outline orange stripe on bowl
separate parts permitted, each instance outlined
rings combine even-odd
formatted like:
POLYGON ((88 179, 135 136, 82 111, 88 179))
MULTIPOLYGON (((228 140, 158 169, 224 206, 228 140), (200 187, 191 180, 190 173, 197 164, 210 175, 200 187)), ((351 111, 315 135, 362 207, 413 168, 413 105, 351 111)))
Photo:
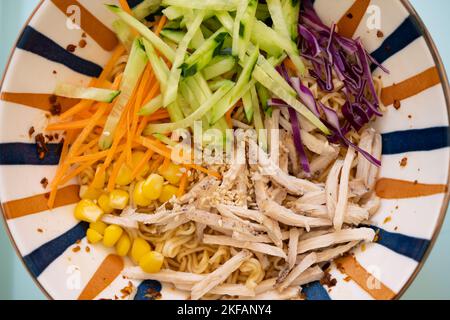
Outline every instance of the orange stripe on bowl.
MULTIPOLYGON (((23 93, 22 93, 2 92, 0 96, 1 100, 9 102, 23 105, 38 109, 45 111, 50 111, 52 106, 51 99, 52 95, 54 98, 54 95, 50 94, 23 93)), ((79 99, 74 99, 62 97, 56 97, 56 103, 60 103, 63 112, 71 108, 79 102, 79 99)))
POLYGON ((447 186, 440 184, 423 184, 415 182, 385 178, 383 178, 378 180, 375 190, 377 195, 381 198, 386 199, 397 199, 412 198, 428 196, 447 192, 447 186))
POLYGON ((53 3, 65 14, 69 17, 69 16, 73 15, 73 10, 70 10, 69 6, 77 6, 80 11, 80 20, 81 28, 88 34, 104 49, 108 51, 112 51, 118 44, 118 41, 116 35, 76 0, 52 0, 53 3))
MULTIPOLYGON (((34 196, 30 197, 11 201, 2 204, 4 212, 6 219, 13 219, 49 210, 47 204, 48 198, 48 194, 41 194, 34 196)), ((79 194, 79 185, 70 185, 59 190, 56 199, 54 208, 61 207, 72 204, 76 203, 80 201, 79 194)))
POLYGON ((357 29, 361 22, 365 14, 370 3, 370 0, 356 0, 354 4, 347 11, 337 24, 338 28, 338 33, 343 36, 350 38, 352 38, 357 29))
POLYGON ((361 287, 365 291, 375 299, 380 300, 392 300, 396 294, 389 288, 385 285, 378 279, 377 279, 360 265, 358 261, 352 256, 346 256, 336 260, 335 262, 338 268, 341 272, 349 277, 361 287))
POLYGON ((106 257, 86 286, 78 298, 78 300, 92 300, 96 297, 105 289, 119 276, 122 271, 124 267, 124 263, 123 259, 119 256, 111 254, 106 257))
POLYGON ((436 67, 432 67, 404 81, 382 89, 381 97, 382 103, 386 106, 392 105, 396 101, 400 101, 406 99, 415 95, 440 83, 441 82, 438 69, 436 67))

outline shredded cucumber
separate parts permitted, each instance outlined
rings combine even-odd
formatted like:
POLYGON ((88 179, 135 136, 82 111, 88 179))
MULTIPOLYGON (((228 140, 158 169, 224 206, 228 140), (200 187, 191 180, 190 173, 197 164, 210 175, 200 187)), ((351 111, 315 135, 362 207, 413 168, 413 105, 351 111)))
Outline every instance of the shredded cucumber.
POLYGON ((253 72, 253 77, 260 83, 274 94, 284 101, 307 119, 314 125, 324 133, 328 135, 330 134, 329 129, 323 124, 321 120, 314 115, 310 110, 294 97, 287 92, 282 88, 274 83, 274 81, 265 73, 260 69, 258 69, 253 72))
POLYGON ((260 108, 258 99, 258 95, 255 86, 253 86, 250 91, 251 95, 252 102, 254 114, 254 123, 255 129, 258 135, 258 140, 259 144, 263 150, 267 152, 268 148, 268 141, 267 134, 264 130, 264 122, 260 108))
POLYGON ((298 37, 298 28, 299 18, 300 4, 300 0, 282 0, 283 13, 284 13, 285 20, 290 32, 291 39, 295 42, 297 41, 298 37))
POLYGON ((185 9, 180 7, 174 6, 169 6, 162 11, 164 15, 169 19, 167 20, 176 20, 182 18, 185 13, 185 9))
POLYGON ((160 58, 157 54, 153 46, 150 42, 143 38, 143 44, 145 48, 145 51, 150 62, 153 70, 157 79, 160 84, 161 92, 165 92, 167 85, 168 77, 170 72, 167 66, 160 58))
POLYGON ((181 66, 183 76, 186 77, 193 76, 198 72, 204 69, 210 62, 213 58, 215 54, 221 47, 227 34, 226 29, 222 28, 215 33, 207 40, 189 57, 185 61, 181 66))
POLYGON ((262 107, 265 113, 269 113, 268 112, 270 108, 269 105, 270 95, 269 91, 262 85, 259 83, 258 83, 254 86, 256 86, 257 94, 262 107))
POLYGON ((258 59, 258 67, 259 67, 272 78, 273 81, 280 86, 291 95, 295 97, 297 94, 296 92, 287 82, 266 59, 261 55, 260 55, 258 59))
POLYGON ((204 78, 207 80, 210 80, 233 70, 236 66, 236 61, 234 57, 232 56, 218 56, 214 58, 213 59, 210 63, 203 71, 204 78))
POLYGON ((247 120, 250 124, 253 119, 254 112, 254 108, 252 100, 251 92, 247 92, 243 97, 242 100, 246 117, 247 120))
POLYGON ((120 88, 121 92, 107 120, 102 134, 99 141, 99 146, 102 151, 111 147, 116 130, 124 109, 130 99, 139 80, 145 69, 148 59, 140 39, 136 39, 133 43, 128 62, 124 72, 120 88))
POLYGON ((157 50, 166 57, 169 61, 173 61, 175 57, 175 51, 159 37, 154 33, 146 26, 138 20, 124 11, 116 5, 106 5, 108 9, 120 17, 123 21, 136 30, 153 45, 154 45, 157 50))
POLYGON ((166 90, 163 96, 164 106, 167 106, 176 101, 176 98, 178 90, 178 86, 182 72, 181 67, 185 58, 187 52, 188 46, 195 34, 199 28, 203 20, 205 12, 204 11, 200 11, 190 26, 188 31, 183 39, 180 43, 176 52, 171 71, 168 81, 167 85, 166 90))
POLYGON ((57 85, 57 86, 54 92, 55 95, 69 98, 80 99, 92 100, 102 102, 111 103, 121 92, 117 90, 112 90, 97 88, 91 88, 93 87, 88 88, 76 86, 69 84, 65 84, 61 83, 57 85))
POLYGON ((155 12, 159 9, 161 4, 161 0, 144 0, 132 9, 133 13, 133 14, 138 20, 142 20, 149 16, 151 14, 155 12))
POLYGON ((159 95, 158 96, 152 99, 139 110, 138 115, 143 116, 148 116, 152 114, 162 107, 163 101, 162 97, 163 96, 159 95))
POLYGON ((243 16, 241 21, 240 32, 242 33, 242 37, 239 49, 239 59, 241 60, 245 59, 246 49, 249 45, 253 31, 255 20, 255 15, 257 10, 258 2, 257 0, 249 0, 246 11, 243 16))
POLYGON ((158 133, 154 133, 153 136, 154 137, 165 144, 171 146, 171 147, 175 147, 177 144, 177 142, 172 140, 172 139, 162 134, 158 133))
MULTIPOLYGON (((258 3, 256 15, 256 17, 258 20, 265 21, 269 18, 270 18, 270 14, 268 10, 267 4, 259 3, 258 3)), ((289 1, 291 0, 286 0, 289 1)))
POLYGON ((208 82, 208 86, 212 91, 216 91, 217 90, 226 83, 229 82, 230 82, 230 80, 221 78, 218 78, 214 80, 208 82))
POLYGON ((117 36, 119 40, 124 46, 127 49, 128 53, 131 49, 132 44, 135 38, 135 37, 131 29, 124 21, 119 19, 113 22, 112 27, 117 36))
POLYGON ((163 0, 162 5, 166 6, 170 6, 170 5, 193 9, 212 10, 218 10, 235 11, 237 7, 238 0, 163 0))
POLYGON ((171 132, 180 129, 186 128, 192 126, 194 122, 200 119, 208 113, 212 107, 218 103, 231 89, 233 86, 233 84, 229 84, 224 86, 218 90, 206 101, 196 110, 188 117, 182 120, 173 123, 163 124, 152 124, 148 125, 144 131, 144 135, 150 135, 154 133, 159 133, 163 134, 171 132))
POLYGON ((183 38, 186 34, 186 32, 178 30, 164 29, 163 29, 160 34, 164 37, 178 44, 182 41, 183 38))
POLYGON ((232 45, 232 54, 235 56, 239 56, 241 49, 240 49, 243 45, 243 38, 245 29, 241 21, 244 15, 248 5, 248 0, 240 0, 238 5, 235 19, 233 24, 232 45))

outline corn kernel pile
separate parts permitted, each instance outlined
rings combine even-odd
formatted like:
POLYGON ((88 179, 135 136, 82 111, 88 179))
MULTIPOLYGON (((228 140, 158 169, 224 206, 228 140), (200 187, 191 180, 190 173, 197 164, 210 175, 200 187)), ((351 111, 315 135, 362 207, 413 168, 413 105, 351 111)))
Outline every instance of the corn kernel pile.
POLYGON ((164 163, 157 169, 157 173, 151 173, 149 164, 145 164, 134 181, 132 177, 133 169, 145 155, 141 152, 132 152, 132 167, 126 164, 121 166, 116 180, 116 188, 110 192, 104 192, 106 177, 81 190, 81 201, 77 204, 74 214, 76 219, 90 223, 86 236, 89 243, 94 244, 102 242, 105 247, 115 248, 117 255, 124 257, 129 256, 134 263, 140 266, 146 273, 155 273, 161 270, 165 257, 160 253, 152 250, 150 243, 140 237, 133 239, 119 225, 109 225, 101 221, 102 215, 119 213, 130 205, 130 199, 137 208, 148 207, 153 204, 163 204, 178 195, 180 182, 183 172, 182 167, 170 162, 164 163), (128 186, 134 182, 134 188, 129 188, 132 192, 121 189, 128 186))

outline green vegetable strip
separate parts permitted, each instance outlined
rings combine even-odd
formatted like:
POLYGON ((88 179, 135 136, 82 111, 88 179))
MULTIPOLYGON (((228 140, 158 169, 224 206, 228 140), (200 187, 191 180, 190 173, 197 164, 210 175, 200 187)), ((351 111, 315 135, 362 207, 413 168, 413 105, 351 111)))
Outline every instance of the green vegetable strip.
POLYGON ((116 5, 106 5, 108 9, 114 13, 119 17, 126 23, 137 31, 145 38, 162 54, 170 61, 173 62, 175 55, 175 51, 159 37, 155 34, 146 26, 135 18, 124 11, 116 5))
POLYGON ((188 117, 180 121, 174 123, 162 124, 152 124, 148 125, 144 132, 144 135, 150 135, 154 133, 160 133, 162 134, 169 133, 175 130, 180 129, 186 128, 192 126, 194 122, 200 119, 207 114, 210 109, 216 104, 230 91, 234 84, 228 84, 221 88, 217 91, 204 103, 195 111, 188 117))
POLYGON ((295 97, 298 96, 296 92, 287 82, 276 70, 261 54, 258 59, 258 67, 259 67, 266 73, 270 76, 275 83, 279 85, 286 91, 291 95, 295 97))
POLYGON ((284 14, 287 26, 289 27, 291 39, 295 42, 297 41, 298 37, 298 26, 299 20, 300 4, 300 0, 284 0, 282 4, 284 14))
POLYGON ((252 99, 251 92, 247 92, 243 97, 242 99, 245 113, 247 121, 248 121, 250 124, 253 119, 254 109, 252 99))
POLYGON ((271 97, 269 91, 263 86, 259 83, 257 83, 256 86, 257 93, 262 107, 263 107, 264 112, 268 112, 270 108, 268 104, 271 97))
POLYGON ((119 19, 113 22, 112 27, 117 36, 119 40, 124 46, 127 49, 128 53, 131 49, 131 47, 135 37, 131 29, 124 21, 119 19))
POLYGON ((208 83, 208 87, 213 91, 214 91, 218 90, 221 86, 230 81, 230 80, 225 79, 221 78, 216 79, 218 80, 209 81, 208 83))
POLYGON ((162 106, 163 100, 161 95, 158 95, 158 96, 154 98, 151 100, 139 110, 138 115, 143 116, 148 116, 152 114, 161 108, 162 108, 162 106))
POLYGON ((176 101, 177 91, 178 93, 178 87, 181 76, 181 70, 180 68, 183 63, 185 56, 187 52, 188 46, 192 39, 195 34, 199 28, 203 20, 205 12, 201 10, 198 14, 189 28, 188 32, 180 43, 176 52, 176 54, 168 81, 166 90, 163 97, 164 106, 167 106, 176 101))
POLYGON ((167 110, 169 114, 171 121, 174 122, 181 121, 183 118, 184 120, 184 114, 179 105, 178 101, 176 100, 167 106, 167 110))
POLYGON ((236 85, 228 95, 217 105, 215 107, 213 111, 212 124, 214 124, 221 118, 225 115, 228 110, 234 106, 238 101, 250 88, 252 84, 251 82, 253 70, 255 69, 256 63, 259 56, 259 49, 260 48, 256 47, 253 52, 248 58, 243 69, 236 85))
POLYGON ((161 4, 161 0, 144 0, 132 9, 133 13, 133 14, 138 20, 142 20, 149 16, 151 14, 155 12, 159 9, 161 4))
POLYGON ((168 77, 170 72, 166 64, 159 57, 151 43, 145 39, 143 39, 143 42, 147 56, 152 66, 155 76, 160 84, 161 91, 164 92, 167 86, 168 77))
POLYGON ((185 9, 183 8, 178 7, 174 6, 170 6, 168 7, 162 11, 165 16, 170 20, 176 20, 180 18, 182 18, 185 13, 185 9))
POLYGON ((260 104, 259 104, 257 91, 255 86, 253 86, 250 91, 251 95, 252 103, 254 107, 254 124, 256 132, 257 132, 259 145, 263 148, 263 150, 267 152, 268 148, 268 144, 267 133, 264 132, 264 123, 260 108, 260 104))
POLYGON ((235 68, 236 64, 236 61, 234 57, 230 56, 217 56, 219 57, 215 57, 211 62, 210 65, 206 67, 203 71, 204 78, 207 80, 210 80, 217 77, 222 75, 231 71, 235 68))
POLYGON ((246 30, 241 30, 241 21, 244 15, 248 5, 248 0, 240 0, 238 6, 236 15, 233 26, 232 43, 232 53, 234 56, 238 56, 240 52, 240 46, 244 45, 242 40, 243 36, 243 32, 246 30))
POLYGON ((81 99, 92 100, 102 102, 111 103, 121 92, 117 90, 111 90, 99 88, 89 88, 81 87, 62 83, 57 85, 54 94, 59 96, 76 99, 81 99))
POLYGON ((142 45, 141 40, 136 39, 133 44, 127 65, 124 72, 120 89, 121 93, 112 110, 108 118, 99 141, 99 147, 101 150, 105 150, 111 147, 116 130, 124 109, 130 99, 139 80, 145 69, 148 59, 142 45))
POLYGON ((193 9, 222 10, 231 11, 235 11, 237 7, 238 0, 163 0, 162 3, 163 6, 168 6, 170 5, 193 9))
POLYGON ((172 139, 162 134, 156 133, 152 135, 154 136, 154 137, 162 142, 167 145, 172 146, 170 147, 175 147, 177 144, 177 142, 172 140, 172 139))
POLYGON ((185 61, 181 66, 183 72, 183 76, 188 77, 194 75, 198 72, 204 69, 210 62, 212 60, 217 49, 221 47, 227 34, 226 30, 223 28, 221 28, 209 38, 189 57, 185 61))
POLYGON ((243 33, 243 37, 242 42, 239 49, 239 59, 242 60, 245 58, 246 50, 250 42, 255 20, 256 10, 257 12, 258 0, 249 0, 246 12, 244 14, 242 21, 242 27, 244 28, 243 33))
POLYGON ((320 119, 315 116, 311 111, 294 97, 292 96, 282 88, 276 85, 270 77, 260 69, 258 69, 253 72, 253 77, 260 83, 275 95, 284 101, 311 122, 315 126, 328 136, 330 133, 329 129, 322 123, 320 119))
POLYGON ((181 42, 186 33, 182 31, 171 30, 169 29, 163 29, 160 34, 164 37, 178 44, 181 42))

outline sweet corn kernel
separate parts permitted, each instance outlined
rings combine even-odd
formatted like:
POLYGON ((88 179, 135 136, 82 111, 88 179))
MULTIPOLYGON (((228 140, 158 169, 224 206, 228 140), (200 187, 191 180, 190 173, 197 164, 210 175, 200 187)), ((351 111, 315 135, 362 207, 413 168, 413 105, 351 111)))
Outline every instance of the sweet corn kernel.
POLYGON ((133 194, 134 203, 138 206, 142 207, 146 207, 150 205, 152 202, 153 201, 145 197, 143 190, 143 186, 145 182, 146 181, 139 181, 136 185, 134 189, 133 194))
POLYGON ((169 182, 174 185, 178 185, 181 179, 182 174, 180 166, 173 163, 168 164, 170 165, 162 165, 158 170, 159 174, 163 176, 169 182))
POLYGON ((81 221, 90 222, 88 223, 95 222, 101 217, 101 215, 104 213, 102 209, 98 206, 91 200, 85 199, 84 199, 79 202, 75 208, 75 213, 74 211, 75 218, 81 221))
POLYGON ((118 255, 123 257, 127 255, 131 247, 131 241, 129 237, 125 232, 120 238, 117 243, 116 246, 116 251, 118 255))
POLYGON ((141 238, 136 238, 133 243, 131 250, 131 257, 136 264, 139 264, 139 262, 142 256, 151 251, 151 247, 149 243, 145 240, 141 238))
POLYGON ((160 196, 163 188, 164 182, 164 178, 161 176, 157 174, 151 174, 145 181, 142 188, 143 193, 146 198, 152 200, 157 200, 160 196))
MULTIPOLYGON (((146 153, 139 151, 137 151, 132 153, 132 159, 133 169, 137 167, 141 160, 144 158, 145 154, 146 153)), ((150 166, 148 162, 147 163, 146 162, 140 171, 139 170, 138 177, 142 177, 147 175, 150 169, 150 166)))
POLYGON ((178 189, 178 188, 172 185, 164 185, 162 189, 161 196, 160 194, 159 201, 162 203, 164 203, 172 199, 172 197, 177 195, 178 189))
POLYGON ((113 247, 119 240, 123 233, 123 229, 119 226, 115 225, 111 225, 106 228, 104 233, 103 242, 104 246, 109 247, 113 247))
POLYGON ((129 185, 132 181, 132 168, 131 168, 125 163, 120 167, 116 180, 116 184, 120 186, 125 186, 129 185))
POLYGON ((98 166, 96 172, 96 178, 90 186, 96 189, 101 189, 104 187, 106 180, 106 172, 100 173, 100 166, 98 166))
POLYGON ((147 273, 156 273, 160 271, 162 267, 164 260, 164 256, 161 254, 155 251, 151 251, 140 258, 139 264, 143 271, 147 273))
POLYGON ((101 221, 97 221, 95 222, 91 222, 89 228, 94 230, 98 232, 99 234, 104 235, 105 230, 108 226, 107 224, 101 221))
POLYGON ((110 214, 115 210, 111 207, 109 197, 107 194, 102 194, 98 199, 98 204, 105 214, 110 214))
POLYGON ((89 243, 94 244, 99 242, 103 239, 103 235, 101 234, 97 231, 91 228, 89 228, 86 233, 87 239, 89 243))
POLYGON ((112 191, 109 196, 109 204, 113 209, 122 210, 128 205, 129 200, 129 196, 128 192, 118 189, 112 191))
POLYGON ((98 189, 96 189, 92 187, 84 186, 82 186, 81 185, 79 194, 81 199, 85 199, 94 200, 98 199, 98 198, 102 193, 102 191, 98 189))

